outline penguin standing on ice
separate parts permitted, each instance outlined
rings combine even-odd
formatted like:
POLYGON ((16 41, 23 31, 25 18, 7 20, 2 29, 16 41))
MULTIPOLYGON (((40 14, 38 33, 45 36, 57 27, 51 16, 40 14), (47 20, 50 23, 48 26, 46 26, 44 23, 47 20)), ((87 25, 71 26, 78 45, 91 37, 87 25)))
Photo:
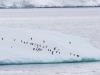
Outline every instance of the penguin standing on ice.
POLYGON ((60 52, 59 53, 60 55, 60 52))
POLYGON ((37 49, 36 49, 37 51, 39 50, 37 49))
POLYGON ((57 51, 56 52, 57 54, 57 51))
POLYGON ((33 43, 30 43, 30 45, 33 45, 33 43))
POLYGON ((13 48, 13 46, 10 47, 13 48))
POLYGON ((47 46, 46 47, 47 49, 47 46))
POLYGON ((56 50, 56 47, 53 49, 56 50))
POLYGON ((50 51, 51 53, 51 48, 50 51))
POLYGON ((32 38, 31 39, 32 41, 32 38))
POLYGON ((54 50, 53 52, 52 50, 52 56, 53 54, 54 50))
POLYGON ((79 55, 76 56, 79 57, 79 55))
POLYGON ((2 39, 3 41, 3 38, 2 39))
POLYGON ((44 46, 43 47, 44 49, 44 46))
POLYGON ((14 41, 16 40, 15 38, 14 41))
POLYGON ((43 39, 43 43, 45 43, 45 41, 43 39))
POLYGON ((40 46, 41 48, 41 45, 40 46))
POLYGON ((71 44, 71 42, 68 43, 71 44))
POLYGON ((59 50, 58 48, 58 51, 56 51, 57 54, 59 50))
POLYGON ((24 43, 25 45, 25 42, 24 43))
POLYGON ((35 50, 35 48, 32 49, 35 50))

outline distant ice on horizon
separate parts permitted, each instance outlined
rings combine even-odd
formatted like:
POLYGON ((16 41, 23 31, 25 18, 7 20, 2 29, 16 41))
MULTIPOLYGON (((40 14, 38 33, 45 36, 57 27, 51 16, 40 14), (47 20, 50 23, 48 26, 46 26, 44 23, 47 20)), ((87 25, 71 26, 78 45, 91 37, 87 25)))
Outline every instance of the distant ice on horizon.
POLYGON ((0 0, 0 6, 1 8, 5 7, 6 8, 10 7, 14 5, 18 7, 19 8, 23 7, 27 8, 30 7, 28 8, 35 7, 62 7, 67 6, 68 7, 75 6, 73 7, 80 6, 100 6, 100 0, 0 0))

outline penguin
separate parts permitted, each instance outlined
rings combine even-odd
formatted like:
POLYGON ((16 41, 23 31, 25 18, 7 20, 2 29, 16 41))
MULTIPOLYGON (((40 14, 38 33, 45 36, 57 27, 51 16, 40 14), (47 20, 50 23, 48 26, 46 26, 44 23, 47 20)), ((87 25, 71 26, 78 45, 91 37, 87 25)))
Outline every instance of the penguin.
POLYGON ((56 53, 58 52, 57 50, 56 53))
POLYGON ((31 39, 32 41, 32 38, 31 39))
POLYGON ((16 40, 15 38, 14 41, 16 40))
POLYGON ((56 47, 53 49, 56 50, 56 47))
POLYGON ((32 49, 35 50, 35 48, 32 49))
POLYGON ((59 48, 58 51, 55 52, 58 53, 60 49, 59 48))
POLYGON ((2 39, 3 41, 3 38, 2 39))
POLYGON ((40 49, 41 51, 43 50, 41 49, 40 49))
POLYGON ((46 47, 47 49, 47 46, 46 47))
POLYGON ((59 53, 60 55, 60 52, 59 53))
POLYGON ((44 46, 43 47, 44 49, 44 46))
POLYGON ((42 51, 42 49, 40 48, 37 50, 42 51))
POLYGON ((52 50, 52 56, 53 54, 54 50, 53 52, 52 50))
POLYGON ((30 43, 30 45, 33 45, 33 43, 30 43))
POLYGON ((39 50, 37 49, 36 49, 37 51, 39 50))
POLYGON ((45 41, 43 39, 43 43, 45 43, 45 41))
POLYGON ((13 48, 13 46, 10 47, 13 48))
POLYGON ((71 42, 68 43, 71 44, 71 42))
POLYGON ((24 43, 25 45, 25 42, 24 43))
POLYGON ((76 56, 79 57, 79 55, 76 56))

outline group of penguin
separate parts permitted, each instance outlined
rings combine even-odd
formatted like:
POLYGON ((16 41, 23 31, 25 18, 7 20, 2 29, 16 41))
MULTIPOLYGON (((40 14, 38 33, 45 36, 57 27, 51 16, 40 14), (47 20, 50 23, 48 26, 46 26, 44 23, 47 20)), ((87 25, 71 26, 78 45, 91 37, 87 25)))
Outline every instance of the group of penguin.
MULTIPOLYGON (((54 50, 48 48, 48 46, 42 46, 41 44, 33 43, 26 42, 22 40, 21 39, 21 43, 26 44, 30 44, 32 46, 33 44, 33 49, 31 50, 36 51, 42 51, 43 49, 47 49, 48 52, 52 52, 51 53, 53 56, 55 50, 55 54, 56 53, 60 54, 59 50, 60 52, 60 49, 57 50, 57 47, 54 47, 54 50)), ((44 43, 45 43, 44 39, 43 42, 44 43)), ((1 39, 4 40, 4 38, 1 39)), ((16 39, 13 40, 16 41, 16 39)), ((13 48, 13 46, 10 47, 13 48)), ((32 38, 31 39, 32 41, 32 38)))
MULTIPOLYGON (((48 46, 43 46, 39 44, 34 43, 30 43, 30 44, 31 46, 32 44, 34 48, 33 49, 34 52, 35 50, 38 51, 42 51, 44 47, 45 48, 46 48, 49 53, 50 51, 53 56, 54 54, 54 52, 60 54, 61 54, 60 49, 57 49, 57 47, 54 47, 52 51, 52 49, 48 49, 48 46)), ((21 39, 21 43, 28 44, 29 44, 28 42, 23 42, 21 39)), ((75 56, 79 57, 79 55, 76 55, 71 53, 69 54, 75 56)), ((44 39, 43 42, 44 43, 45 43, 44 39)), ((4 40, 4 38, 1 39, 4 40)), ((16 41, 16 39, 13 40, 16 41)), ((71 44, 71 42, 68 43, 71 44)), ((13 48, 13 46, 10 47, 13 48)), ((32 38, 31 39, 32 41, 32 38)))
POLYGON ((71 53, 69 54, 75 56, 79 57, 79 55, 76 55, 71 53))
MULTIPOLYGON (((48 48, 47 44, 46 46, 42 46, 41 44, 31 43, 30 44, 31 46, 32 44, 34 48, 33 49, 34 52, 35 50, 38 51, 42 51, 43 49, 47 49, 47 51, 51 53, 53 56, 54 52, 54 51, 57 51, 55 53, 61 54, 60 53, 59 51, 60 49, 57 50, 55 46, 53 49, 53 50, 48 48)), ((44 43, 45 43, 44 39, 43 42, 44 43)), ((31 39, 32 41, 32 38, 31 39)))

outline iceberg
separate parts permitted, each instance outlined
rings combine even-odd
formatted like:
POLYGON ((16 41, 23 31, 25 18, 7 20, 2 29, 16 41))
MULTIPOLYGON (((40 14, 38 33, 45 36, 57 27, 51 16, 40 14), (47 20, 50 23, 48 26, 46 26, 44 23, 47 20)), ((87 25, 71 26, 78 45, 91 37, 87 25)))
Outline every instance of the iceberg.
POLYGON ((48 64, 55 63, 69 63, 82 62, 99 61, 100 59, 100 50, 98 49, 97 49, 90 44, 88 39, 84 38, 83 38, 76 36, 69 35, 54 31, 49 31, 36 29, 32 30, 23 29, 11 28, 6 28, 0 27, 0 65, 4 65, 21 64, 48 64))
POLYGON ((15 5, 17 4, 13 4, 13 5, 9 7, 11 8, 19 8, 15 5))
POLYGON ((1 3, 0 6, 0 8, 6 8, 6 5, 3 3, 1 3))

